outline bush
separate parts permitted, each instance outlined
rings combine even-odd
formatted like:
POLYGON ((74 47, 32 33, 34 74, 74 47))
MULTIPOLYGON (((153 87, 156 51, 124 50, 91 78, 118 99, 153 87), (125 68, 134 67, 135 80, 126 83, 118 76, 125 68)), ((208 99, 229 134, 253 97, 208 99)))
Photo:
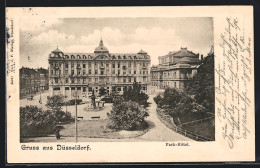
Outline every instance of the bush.
MULTIPOLYGON (((75 99, 71 99, 73 100, 69 100, 67 103, 67 105, 75 105, 75 99)), ((76 103, 79 104, 82 102, 82 99, 76 99, 76 103)))
POLYGON ((148 107, 148 102, 146 101, 150 98, 149 97, 145 92, 144 94, 141 90, 141 85, 136 82, 133 83, 133 88, 134 89, 130 88, 129 89, 124 91, 123 96, 123 98, 127 101, 133 101, 138 103, 139 104, 145 106, 143 107, 148 107))
POLYGON ((105 103, 113 103, 113 97, 109 96, 107 96, 103 98, 102 97, 101 101, 105 101, 105 103))
POLYGON ((146 122, 144 121, 145 117, 149 116, 149 115, 145 109, 141 107, 138 103, 130 101, 126 101, 122 98, 118 98, 114 100, 112 109, 111 114, 108 114, 109 120, 108 128, 115 130, 138 130, 146 128, 148 126, 146 122))
MULTIPOLYGON (((194 99, 184 93, 181 93, 176 90, 172 88, 167 88, 163 94, 161 93, 159 93, 155 98, 154 96, 154 100, 158 106, 160 108, 164 109, 164 113, 171 116, 171 117, 175 119, 180 118, 184 118, 190 116, 204 116, 206 111, 206 110, 203 106, 196 103, 194 99), (192 114, 195 113, 196 113, 196 115, 192 114)), ((192 120, 192 119, 193 118, 189 119, 192 120)), ((195 117, 194 120, 196 119, 195 117)))
POLYGON ((59 110, 57 111, 48 110, 44 111, 36 106, 27 106, 25 107, 20 107, 20 125, 21 135, 28 134, 39 134, 54 133, 55 130, 57 125, 61 122, 62 123, 68 123, 74 120, 69 112, 65 113, 65 112, 59 110))

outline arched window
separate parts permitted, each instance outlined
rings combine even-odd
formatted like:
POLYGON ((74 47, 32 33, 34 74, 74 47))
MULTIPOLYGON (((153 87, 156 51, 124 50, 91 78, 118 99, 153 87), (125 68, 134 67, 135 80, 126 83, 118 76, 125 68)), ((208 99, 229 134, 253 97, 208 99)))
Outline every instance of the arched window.
POLYGON ((75 56, 73 55, 71 55, 71 59, 75 59, 75 56))
POLYGON ((87 56, 83 55, 83 59, 86 59, 86 57, 87 56))
POLYGON ((80 55, 77 55, 77 59, 81 59, 80 55))

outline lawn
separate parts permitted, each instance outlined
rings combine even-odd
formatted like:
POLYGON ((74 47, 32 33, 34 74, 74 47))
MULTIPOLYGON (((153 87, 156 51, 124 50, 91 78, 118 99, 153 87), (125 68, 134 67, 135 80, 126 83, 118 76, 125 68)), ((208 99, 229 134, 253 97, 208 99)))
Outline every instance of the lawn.
MULTIPOLYGON (((106 120, 86 120, 78 121, 78 136, 82 137, 97 138, 104 138, 119 139, 136 137, 142 135, 146 132, 147 132, 148 128, 144 130, 134 131, 112 131, 107 129, 106 126, 108 122, 108 119, 104 119, 106 120)), ((61 136, 68 136, 70 137, 75 136, 75 123, 70 124, 64 125, 64 130, 63 128, 60 132, 61 136)))
POLYGON ((202 136, 207 137, 211 139, 215 140, 215 118, 213 118, 213 119, 199 123, 184 125, 181 127, 184 128, 186 130, 193 132, 202 136))

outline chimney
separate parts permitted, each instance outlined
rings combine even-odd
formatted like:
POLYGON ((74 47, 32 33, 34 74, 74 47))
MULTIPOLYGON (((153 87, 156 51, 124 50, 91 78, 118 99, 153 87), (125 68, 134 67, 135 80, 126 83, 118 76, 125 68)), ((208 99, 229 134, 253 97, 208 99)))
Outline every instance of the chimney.
POLYGON ((203 60, 203 55, 201 55, 201 60, 203 60))

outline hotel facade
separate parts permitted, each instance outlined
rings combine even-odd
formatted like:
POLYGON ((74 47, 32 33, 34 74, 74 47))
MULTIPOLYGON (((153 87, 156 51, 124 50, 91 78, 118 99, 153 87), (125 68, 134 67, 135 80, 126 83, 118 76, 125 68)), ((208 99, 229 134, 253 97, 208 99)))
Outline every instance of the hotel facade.
POLYGON ((142 85, 142 91, 149 94, 150 90, 150 56, 145 51, 141 50, 137 53, 110 53, 108 49, 104 46, 102 38, 98 46, 93 53, 65 53, 58 49, 52 51, 49 57, 49 88, 50 96, 61 94, 71 99, 77 94, 79 98, 87 98, 94 92, 96 96, 98 95, 100 88, 104 88, 107 93, 117 92, 121 95, 124 90, 132 86, 134 80, 142 85))
POLYGON ((163 89, 168 87, 177 89, 178 90, 183 91, 186 86, 187 82, 191 80, 192 77, 196 74, 199 67, 203 58, 202 54, 201 56, 201 60, 199 54, 196 54, 191 51, 187 50, 187 48, 182 48, 178 51, 169 52, 167 55, 159 57, 159 65, 151 67, 151 81, 152 89, 163 89))

